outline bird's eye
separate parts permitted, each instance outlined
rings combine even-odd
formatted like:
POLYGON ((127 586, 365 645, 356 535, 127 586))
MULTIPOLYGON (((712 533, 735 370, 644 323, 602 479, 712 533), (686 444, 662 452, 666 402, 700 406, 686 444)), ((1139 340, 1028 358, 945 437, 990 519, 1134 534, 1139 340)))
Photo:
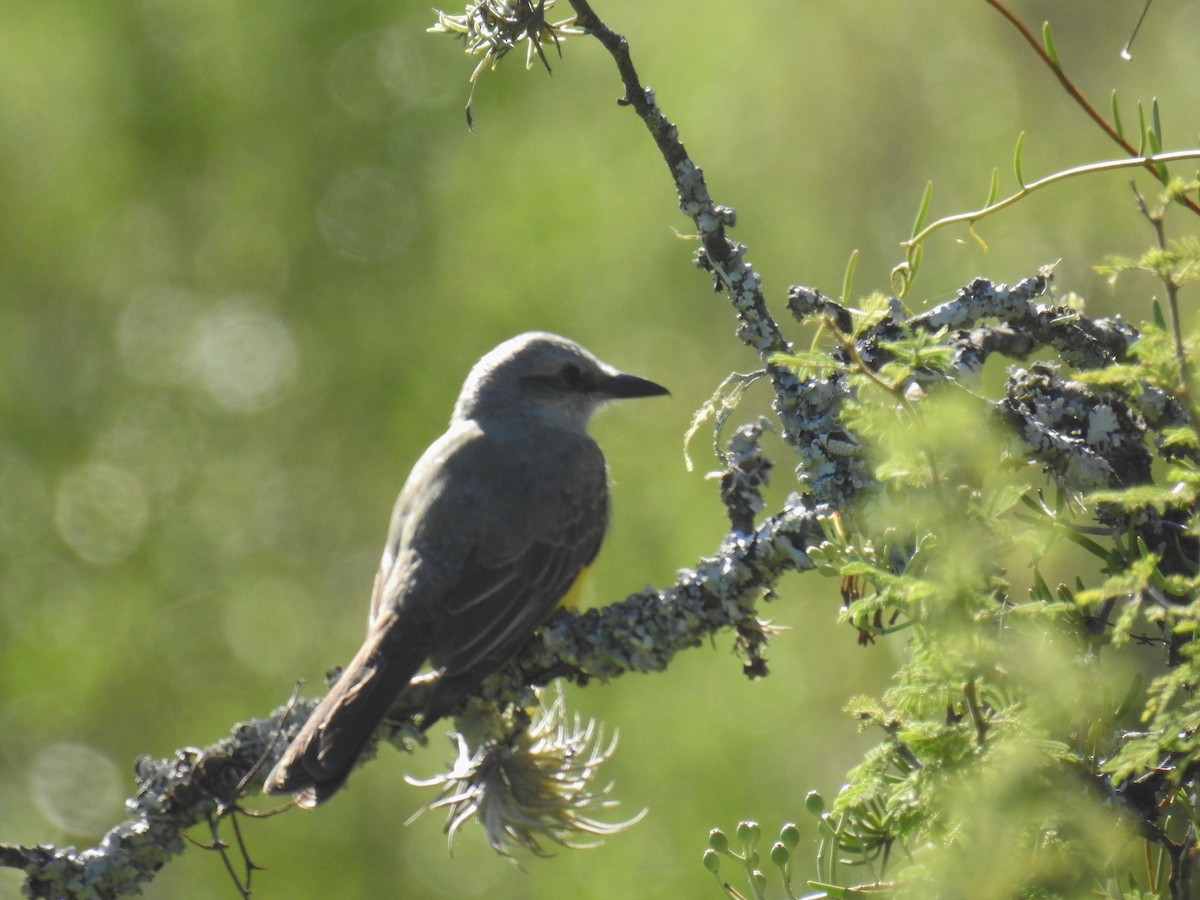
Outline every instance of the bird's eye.
POLYGON ((576 364, 567 364, 560 370, 560 377, 563 383, 569 386, 575 386, 582 380, 582 371, 576 364))

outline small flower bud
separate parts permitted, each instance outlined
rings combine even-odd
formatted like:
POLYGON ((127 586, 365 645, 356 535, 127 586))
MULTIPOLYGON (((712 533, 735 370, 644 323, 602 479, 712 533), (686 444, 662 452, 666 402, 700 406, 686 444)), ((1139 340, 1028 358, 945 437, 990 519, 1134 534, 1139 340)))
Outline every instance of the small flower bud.
POLYGON ((800 839, 800 832, 797 826, 793 823, 786 823, 781 830, 779 838, 782 843, 790 850, 794 850, 799 845, 800 839))
POLYGON ((702 859, 704 867, 711 873, 716 876, 719 871, 720 865, 720 857, 717 851, 710 848, 705 850, 702 859))
POLYGON ((736 830, 737 837, 745 847, 753 847, 758 841, 761 830, 759 824, 752 820, 746 820, 739 823, 736 830))
POLYGON ((761 870, 756 869, 751 872, 751 878, 758 894, 762 895, 765 891, 767 886, 767 879, 765 875, 761 870))
POLYGON ((787 846, 781 841, 778 841, 771 847, 770 858, 774 865, 781 869, 786 867, 790 859, 790 852, 787 846))
POLYGON ((725 833, 719 828, 714 828, 710 831, 708 843, 711 850, 717 853, 724 853, 728 851, 728 839, 725 833))
POLYGON ((811 791, 806 795, 805 802, 805 807, 806 811, 815 816, 821 817, 825 809, 825 803, 822 795, 816 791, 811 791))

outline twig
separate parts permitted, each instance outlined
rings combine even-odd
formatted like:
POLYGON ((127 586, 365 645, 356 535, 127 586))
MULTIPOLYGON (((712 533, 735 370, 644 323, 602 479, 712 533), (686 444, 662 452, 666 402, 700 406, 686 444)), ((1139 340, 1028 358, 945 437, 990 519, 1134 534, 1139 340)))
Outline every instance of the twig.
POLYGON ((1017 203, 1036 190, 1076 176, 1133 167, 1139 167, 1153 164, 1200 157, 1200 151, 1195 149, 1140 156, 1130 159, 1109 160, 1087 164, 1056 172, 1037 180, 1022 185, 1020 190, 1003 199, 995 201, 978 209, 948 216, 931 223, 906 241, 901 242, 901 246, 908 247, 920 244, 932 233, 954 223, 964 222, 971 224, 995 212, 1017 203))
MULTIPOLYGON (((1015 28, 1052 72, 1066 91, 1077 104, 1108 136, 1131 156, 1140 158, 1140 151, 1123 138, 1114 124, 1110 123, 1089 101, 1037 38, 1020 19, 999 0, 984 0, 995 9, 1015 28)), ((1161 180, 1160 175, 1155 168, 1155 162, 1142 157, 1137 163, 1146 168, 1152 175, 1161 180)), ((1200 205, 1186 196, 1181 196, 1179 201, 1196 213, 1200 213, 1200 205)))
POLYGON ((758 352, 765 363, 772 354, 789 351, 790 347, 767 309, 761 290, 761 278, 744 257, 746 247, 727 238, 726 227, 734 224, 736 216, 731 208, 714 204, 709 194, 701 169, 693 163, 678 136, 678 130, 659 109, 653 91, 641 84, 625 38, 608 27, 596 14, 586 0, 568 0, 576 13, 576 25, 595 37, 614 58, 625 94, 618 102, 632 107, 646 125, 674 179, 682 211, 694 220, 704 253, 697 263, 712 272, 726 289, 739 318, 739 337, 758 352))

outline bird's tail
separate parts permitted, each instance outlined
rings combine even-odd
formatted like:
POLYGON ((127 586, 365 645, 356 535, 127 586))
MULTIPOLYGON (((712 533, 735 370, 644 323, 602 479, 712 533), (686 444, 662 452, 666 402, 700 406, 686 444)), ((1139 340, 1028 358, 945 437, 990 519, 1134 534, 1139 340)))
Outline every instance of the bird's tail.
POLYGON ((380 724, 398 695, 425 662, 411 642, 396 640, 392 629, 376 627, 325 697, 318 705, 267 777, 264 789, 269 794, 293 793, 298 805, 311 808, 325 801, 343 785, 363 749, 380 724))

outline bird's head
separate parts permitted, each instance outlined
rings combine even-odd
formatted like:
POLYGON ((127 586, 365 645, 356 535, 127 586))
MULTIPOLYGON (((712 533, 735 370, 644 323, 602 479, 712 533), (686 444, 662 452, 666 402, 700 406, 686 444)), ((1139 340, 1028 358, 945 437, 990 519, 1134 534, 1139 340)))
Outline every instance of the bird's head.
POLYGON ((569 339, 545 332, 528 332, 502 343, 479 360, 468 375, 455 407, 454 419, 473 419, 480 422, 511 420, 536 421, 558 427, 583 430, 593 413, 608 400, 668 394, 667 390, 654 382, 618 371, 569 339))

